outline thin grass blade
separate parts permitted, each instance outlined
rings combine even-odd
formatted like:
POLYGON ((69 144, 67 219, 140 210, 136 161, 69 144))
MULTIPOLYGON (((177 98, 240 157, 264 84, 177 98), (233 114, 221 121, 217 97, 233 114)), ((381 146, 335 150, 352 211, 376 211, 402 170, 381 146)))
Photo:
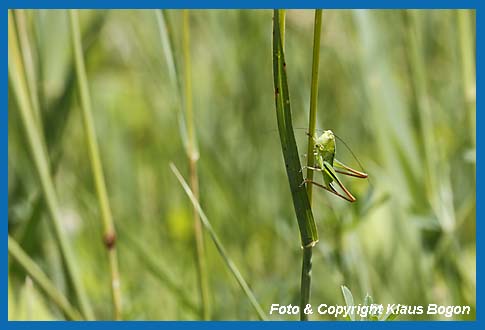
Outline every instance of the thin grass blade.
POLYGON ((50 174, 49 158, 45 146, 45 140, 36 123, 27 90, 25 72, 21 62, 21 56, 15 27, 11 11, 8 11, 8 51, 9 59, 8 63, 9 81, 13 90, 16 99, 29 146, 45 200, 47 205, 54 230, 54 234, 62 254, 67 273, 67 277, 71 282, 80 305, 81 310, 85 318, 89 319, 93 319, 93 314, 83 286, 79 276, 80 272, 77 270, 75 258, 62 227, 59 210, 59 205, 52 178, 50 174))
POLYGON ((72 46, 74 51, 77 81, 81 104, 84 127, 91 165, 92 170, 104 229, 104 241, 108 254, 111 279, 111 287, 114 315, 115 320, 120 320, 122 315, 122 310, 119 268, 115 244, 116 240, 116 234, 107 192, 95 130, 91 107, 91 102, 82 48, 78 14, 77 10, 69 10, 69 14, 71 29, 72 46))
POLYGON ((184 179, 174 164, 170 162, 170 167, 194 206, 200 216, 202 224, 209 234, 221 256, 243 291, 246 295, 258 316, 261 320, 266 320, 266 317, 261 307, 257 301, 252 291, 238 269, 235 264, 229 256, 226 250, 201 207, 197 199, 184 179))
POLYGON ((8 236, 8 252, 22 267, 34 281, 59 308, 69 320, 81 320, 82 318, 79 312, 72 306, 64 295, 60 292, 58 290, 36 263, 27 255, 14 239, 8 236))
MULTIPOLYGON (((355 305, 352 293, 351 292, 346 286, 342 285, 341 288, 344 299, 347 306, 351 307, 355 305)), ((352 321, 355 321, 355 314, 356 313, 352 312, 348 314, 350 315, 349 316, 352 321)))
POLYGON ((273 18, 274 22, 273 41, 273 68, 275 95, 276 113, 281 144, 288 178, 300 231, 302 246, 314 246, 318 240, 318 234, 305 186, 302 184, 304 180, 301 171, 301 167, 300 159, 293 130, 291 115, 290 99, 286 71, 286 67, 280 27, 280 15, 279 10, 275 10, 273 18))

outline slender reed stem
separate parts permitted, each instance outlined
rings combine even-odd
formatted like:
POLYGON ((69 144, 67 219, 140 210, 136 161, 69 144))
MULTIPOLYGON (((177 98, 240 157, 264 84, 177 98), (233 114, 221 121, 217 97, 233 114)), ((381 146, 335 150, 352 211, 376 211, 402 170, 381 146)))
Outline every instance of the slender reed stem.
POLYGON ((185 191, 199 215, 202 224, 209 234, 217 248, 224 261, 234 276, 241 288, 248 298, 251 304, 257 313, 260 320, 266 320, 266 317, 261 307, 255 297, 249 286, 246 282, 235 264, 229 256, 226 250, 202 209, 196 197, 178 170, 173 163, 170 163, 170 167, 185 191))
POLYGON ((20 246, 12 237, 8 236, 8 252, 22 267, 33 280, 59 308, 69 320, 81 320, 82 317, 78 311, 72 306, 64 295, 60 292, 58 290, 36 263, 28 256, 20 246))
POLYGON ((169 78, 178 103, 177 106, 177 115, 179 123, 179 129, 183 144, 187 154, 188 154, 188 148, 187 127, 184 108, 184 104, 183 89, 184 89, 182 76, 180 69, 182 66, 179 62, 174 53, 173 33, 169 32, 174 30, 171 24, 167 10, 158 10, 155 12, 159 30, 159 34, 168 71, 169 78))
POLYGON ((89 152, 89 156, 94 177, 95 185, 104 228, 104 242, 108 252, 108 256, 111 273, 111 287, 114 310, 114 318, 120 321, 122 313, 121 297, 118 264, 115 245, 116 239, 116 234, 112 217, 105 181, 97 142, 92 114, 90 97, 82 49, 81 39, 78 14, 77 10, 69 10, 72 38, 72 43, 74 54, 78 85, 78 89, 80 97, 85 134, 89 152))
POLYGON ((302 269, 301 276, 300 301, 300 321, 308 321, 308 314, 304 313, 305 307, 310 302, 311 288, 311 282, 312 260, 312 253, 313 247, 309 246, 307 247, 303 247, 302 269))
MULTIPOLYGON (((314 142, 316 126, 316 113, 318 97, 318 92, 320 48, 321 31, 322 21, 322 9, 316 9, 315 12, 314 33, 313 46, 313 58, 312 67, 311 86, 310 105, 309 118, 308 135, 307 162, 307 166, 312 167, 314 166, 314 142)), ((312 184, 308 184, 306 187, 310 205, 312 202, 312 184)), ((307 179, 313 180, 314 174, 313 170, 307 169, 307 179)))
MULTIPOLYGON (((322 19, 322 9, 316 9, 315 12, 314 31, 313 50, 312 75, 311 82, 310 108, 309 115, 307 161, 307 167, 314 167, 314 141, 316 125, 316 114, 318 95, 319 62, 320 46, 322 19)), ((310 299, 311 285, 312 255, 312 246, 303 247, 301 282, 300 313, 300 321, 308 321, 308 315, 304 313, 305 306, 309 303, 310 299)), ((307 184, 306 188, 310 205, 312 202, 312 184, 307 184)), ((307 178, 313 181, 313 171, 307 168, 307 178)))
POLYGON ((62 228, 59 210, 59 205, 52 178, 50 174, 48 156, 45 146, 45 139, 37 124, 33 114, 32 106, 28 95, 24 68, 22 67, 21 57, 17 35, 11 11, 8 11, 8 54, 9 61, 8 66, 9 78, 13 92, 17 101, 21 119, 25 132, 45 200, 50 216, 53 225, 55 237, 62 255, 68 278, 72 285, 80 306, 83 316, 87 319, 93 319, 93 314, 90 306, 77 269, 74 255, 62 228))
POLYGON ((423 167, 426 174, 424 179, 427 196, 430 200, 430 204, 437 217, 442 228, 446 233, 450 233, 455 227, 456 222, 452 194, 448 165, 444 158, 443 146, 436 133, 436 114, 431 105, 427 70, 423 36, 423 19, 427 13, 419 13, 415 10, 408 10, 405 14, 408 32, 407 47, 409 50, 410 71, 420 122, 421 137, 424 145, 424 156, 423 167))
POLYGON ((471 14, 470 10, 457 10, 459 34, 461 62, 462 66, 463 88, 465 101, 467 108, 467 112, 470 127, 469 131, 472 145, 475 147, 476 141, 476 74, 475 75, 476 68, 474 50, 473 36, 471 14))
POLYGON ((31 102, 33 112, 40 130, 43 131, 39 102, 37 86, 37 81, 32 49, 27 26, 27 19, 25 10, 15 10, 14 15, 17 24, 19 37, 19 42, 21 49, 23 64, 26 75, 26 80, 31 102))
MULTIPOLYGON (((183 10, 183 46, 184 68, 185 109, 186 119, 188 134, 187 153, 189 162, 190 184, 191 189, 196 199, 199 200, 199 186, 198 179, 197 162, 199 158, 199 154, 197 149, 194 124, 192 101, 191 57, 190 56, 190 21, 188 10, 183 10)), ((198 212, 194 206, 193 210, 194 230, 196 249, 196 256, 200 295, 202 307, 201 310, 203 320, 210 320, 210 312, 209 289, 205 256, 204 239, 198 212)))
POLYGON ((312 247, 318 242, 318 234, 307 192, 302 185, 303 179, 300 160, 292 125, 290 99, 286 70, 286 66, 283 41, 284 37, 284 11, 275 9, 273 17, 273 68, 276 112, 277 117, 278 129, 288 178, 292 194, 293 201, 299 227, 303 251, 303 258, 302 267, 300 311, 302 320, 308 319, 304 312, 304 308, 308 302, 310 295, 312 247))
POLYGON ((281 44, 284 51, 285 43, 285 37, 286 19, 286 10, 282 9, 278 10, 279 25, 280 27, 281 44))
POLYGON ((426 179, 426 188, 430 197, 436 196, 438 181, 436 176, 438 160, 438 147, 434 136, 433 117, 428 94, 426 71, 426 64, 423 56, 424 52, 422 48, 423 41, 422 39, 421 16, 415 10, 409 10, 405 12, 405 18, 407 19, 408 39, 409 58, 411 70, 411 76, 413 83, 413 87, 416 94, 416 100, 419 110, 421 134, 424 144, 424 159, 425 171, 427 172, 426 179))

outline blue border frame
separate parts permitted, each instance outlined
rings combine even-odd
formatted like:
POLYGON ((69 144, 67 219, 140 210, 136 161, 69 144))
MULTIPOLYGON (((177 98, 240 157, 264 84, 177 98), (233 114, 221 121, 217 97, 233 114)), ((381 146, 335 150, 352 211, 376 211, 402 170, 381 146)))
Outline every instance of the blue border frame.
POLYGON ((68 2, 60 0, 50 0, 41 2, 33 0, 6 0, 4 6, 8 8, 103 8, 166 8, 177 9, 181 8, 202 9, 241 8, 263 9, 282 8, 294 8, 303 9, 320 8, 333 9, 356 8, 381 9, 389 8, 476 8, 480 5, 480 0, 466 0, 458 1, 446 0, 442 1, 430 0, 393 0, 392 2, 381 0, 372 0, 364 2, 360 0, 327 1, 309 0, 300 1, 296 0, 269 1, 257 0, 237 1, 207 0, 203 1, 185 0, 174 0, 170 1, 152 0, 142 0, 134 2, 118 2, 110 0, 99 1, 93 0, 72 0, 68 2))
MULTIPOLYGON (((427 0, 396 0, 392 1, 374 0, 364 2, 360 0, 345 0, 341 2, 284 0, 280 1, 257 1, 251 0, 226 2, 219 0, 207 0, 203 1, 185 0, 159 1, 153 0, 140 0, 130 2, 85 0, 66 1, 54 0, 45 1, 25 0, 6 0, 1 2, 1 6, 5 9, 3 16, 5 29, 2 35, 2 44, 4 48, 0 55, 4 65, 8 63, 8 33, 7 28, 8 21, 7 8, 123 8, 191 8, 196 9, 209 8, 213 9, 226 8, 251 8, 255 9, 272 8, 297 8, 302 9, 320 7, 329 9, 346 8, 367 8, 371 9, 382 8, 418 8, 422 9, 441 8, 448 8, 452 9, 465 8, 476 9, 476 27, 478 36, 482 35, 483 25, 481 21, 482 15, 482 6, 480 0, 445 1, 427 0)), ((3 317, 0 321, 0 329, 31 329, 32 327, 50 329, 83 329, 87 328, 102 329, 110 328, 117 329, 159 329, 165 327, 180 329, 195 327, 202 329, 236 329, 248 327, 266 329, 287 329, 295 327, 309 329, 331 329, 355 327, 366 328, 384 327, 399 328, 412 327, 435 328, 483 328, 485 323, 480 315, 483 291, 477 277, 476 293, 477 303, 477 321, 428 322, 424 321, 412 322, 337 322, 333 321, 323 322, 254 322, 244 321, 234 322, 168 321, 164 322, 150 321, 129 321, 121 322, 107 321, 85 322, 36 322, 8 321, 8 301, 7 268, 0 273, 2 296, 0 307, 3 311, 3 317)), ((4 79, 2 85, 4 107, 0 115, 0 130, 2 134, 1 148, 2 154, 2 168, 1 181, 4 187, 1 193, 2 201, 2 214, 4 214, 4 244, 8 245, 7 241, 8 229, 8 85, 8 69, 7 64, 4 68, 4 79)), ((480 63, 482 43, 477 36, 476 52, 477 109, 481 109, 480 85, 479 80, 482 76, 483 69, 480 63)), ((476 157, 477 165, 481 163, 483 156, 481 145, 484 138, 479 129, 484 115, 481 111, 477 111, 477 152, 476 157)), ((476 274, 482 274, 482 253, 483 246, 477 238, 477 255, 476 274)), ((476 235, 483 232, 480 219, 484 209, 478 202, 476 212, 477 216, 476 229, 476 235)), ((483 182, 483 175, 477 170, 477 184, 476 195, 478 200, 483 194, 480 182, 483 182)), ((6 266, 8 262, 8 253, 6 245, 1 263, 6 266)))

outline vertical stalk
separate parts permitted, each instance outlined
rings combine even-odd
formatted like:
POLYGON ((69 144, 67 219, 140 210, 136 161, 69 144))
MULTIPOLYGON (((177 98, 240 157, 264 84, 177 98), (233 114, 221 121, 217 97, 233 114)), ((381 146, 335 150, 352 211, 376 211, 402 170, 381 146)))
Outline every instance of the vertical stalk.
POLYGON ((25 10, 22 9, 14 11, 16 21, 18 29, 18 33, 22 56, 23 64, 26 72, 26 80, 33 112, 40 130, 43 130, 38 96, 36 72, 34 64, 33 53, 28 33, 27 20, 25 10))
POLYGON ((169 163, 170 167, 190 199, 193 205, 200 216, 201 222, 211 237, 219 253, 227 266, 233 275, 250 302, 257 314, 260 320, 266 320, 265 315, 254 294, 240 272, 236 265, 229 256, 225 248, 209 221, 202 209, 199 202, 191 190, 178 170, 173 163, 169 163))
POLYGON ((425 56, 425 52, 423 48, 422 31, 423 31, 422 24, 423 13, 418 14, 416 10, 406 11, 408 34, 408 41, 409 56, 411 67, 411 76, 419 114, 421 134, 424 145, 425 185, 430 204, 438 219, 443 230, 448 233, 452 231, 455 227, 456 220, 454 216, 455 213, 452 201, 452 191, 450 187, 448 164, 443 159, 443 149, 436 135, 435 129, 433 112, 431 107, 427 79, 427 74, 425 56))
MULTIPOLYGON (((309 119, 308 134, 307 165, 313 167, 314 165, 314 141, 316 126, 316 113, 318 97, 319 63, 320 44, 322 20, 322 9, 316 9, 315 12, 314 31, 313 48, 313 57, 312 68, 311 87, 310 104, 309 119)), ((308 184, 306 187, 309 200, 311 205, 312 199, 312 184, 308 184)), ((307 169, 307 178, 313 181, 313 170, 307 169)))
POLYGON ((278 10, 279 25, 280 27, 281 44, 284 51, 285 43, 285 36, 286 18, 286 11, 287 10, 282 9, 278 10))
POLYGON ((423 41, 422 36, 421 16, 414 10, 409 10, 405 12, 407 20, 409 57, 411 66, 411 75, 416 96, 416 100, 419 110, 421 134, 424 144, 426 177, 426 186, 428 194, 431 198, 436 195, 438 182, 436 175, 438 161, 438 157, 437 153, 438 149, 434 135, 433 118, 427 88, 426 65, 423 56, 424 52, 422 48, 423 41))
POLYGON ((55 286, 49 279, 38 265, 32 260, 12 237, 8 236, 8 252, 21 266, 25 271, 33 280, 60 309, 69 320, 81 320, 82 318, 78 311, 73 307, 67 299, 55 286))
MULTIPOLYGON (((316 125, 316 113, 318 96, 319 60, 321 34, 322 18, 322 9, 315 9, 314 33, 311 87, 310 103, 309 120, 308 133, 307 166, 314 167, 314 141, 316 125)), ((300 321, 308 321, 308 315, 303 312, 305 307, 310 302, 311 282, 312 258, 312 246, 303 247, 301 283, 300 312, 300 321)), ((306 188, 310 205, 312 202, 312 184, 307 184, 306 188)), ((313 181, 313 171, 307 168, 307 178, 313 181)))
POLYGON ((290 98, 288 86, 283 40, 284 28, 281 24, 284 20, 284 11, 275 9, 273 17, 273 70, 276 113, 278 128, 283 155, 294 206, 298 222, 303 250, 303 258, 302 269, 300 311, 302 320, 308 319, 304 312, 304 307, 308 303, 310 294, 312 248, 318 241, 318 234, 307 192, 302 185, 303 179, 300 160, 292 125, 290 98))
POLYGON ((74 54, 77 79, 82 111, 83 123, 89 152, 89 156, 94 177, 95 184, 104 230, 104 242, 108 252, 108 256, 111 273, 111 284, 112 298, 114 309, 114 318, 120 321, 122 312, 119 272, 115 245, 116 239, 116 235, 107 192, 95 131, 92 115, 91 104, 82 48, 78 14, 77 10, 69 10, 72 38, 72 43, 74 54))
POLYGON ((73 252, 63 231, 60 216, 58 199, 55 190, 53 180, 50 174, 50 170, 47 151, 45 145, 45 139, 36 122, 28 94, 24 68, 21 59, 19 44, 17 38, 17 34, 13 19, 12 13, 9 9, 8 14, 8 66, 9 80, 18 105, 19 112, 26 136, 45 200, 54 229, 54 234, 60 249, 67 274, 67 277, 72 285, 83 315, 87 319, 93 319, 93 314, 79 276, 73 252))
POLYGON ((304 313, 305 307, 310 302, 311 284, 312 259, 313 246, 311 246, 301 248, 303 252, 302 263, 301 281, 300 292, 300 321, 308 321, 308 315, 304 313))
MULTIPOLYGON (((188 135, 187 148, 187 152, 189 164, 190 182, 190 187, 196 199, 199 200, 199 189, 197 163, 199 156, 196 143, 192 103, 192 89, 191 68, 190 45, 190 19, 188 10, 183 10, 183 46, 184 68, 185 111, 188 135)), ((196 257, 201 305, 202 318, 205 320, 210 320, 210 309, 209 292, 205 254, 204 240, 201 222, 196 208, 193 206, 194 233, 196 248, 196 257)))
POLYGON ((464 94, 465 101, 467 108, 467 113, 470 127, 469 131, 472 145, 475 147, 476 141, 476 82, 475 68, 476 70, 474 51, 472 23, 470 18, 471 14, 470 10, 462 10, 457 10, 458 20, 458 24, 460 43, 460 49, 464 94))

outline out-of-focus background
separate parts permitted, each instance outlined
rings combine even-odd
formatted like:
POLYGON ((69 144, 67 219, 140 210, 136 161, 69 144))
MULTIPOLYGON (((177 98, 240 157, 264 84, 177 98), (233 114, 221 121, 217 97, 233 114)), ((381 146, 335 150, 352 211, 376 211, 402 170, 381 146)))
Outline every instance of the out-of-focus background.
MULTIPOLYGON (((331 129, 349 146, 371 179, 341 178, 359 201, 352 205, 315 187, 312 206, 320 237, 313 254, 312 304, 344 304, 340 286, 348 286, 359 304, 368 292, 376 303, 471 305, 471 313, 453 319, 474 319, 476 302, 475 169, 475 12, 443 10, 418 11, 324 10, 320 57, 320 78, 317 119, 319 129, 331 129)), ((157 16, 160 12, 145 10, 113 10, 105 11, 80 11, 80 23, 96 132, 118 238, 117 242, 124 320, 191 320, 200 318, 191 203, 168 166, 172 161, 188 180, 189 168, 180 127, 180 93, 170 78, 157 16)), ((301 266, 300 238, 277 132, 272 75, 272 10, 190 10, 189 14, 194 124, 201 159, 197 162, 201 205, 230 255, 266 313, 272 303, 299 304, 301 266)), ((29 46, 27 74, 33 79, 61 211, 63 230, 73 248, 80 277, 97 319, 112 319, 108 260, 102 239, 103 231, 79 106, 67 11, 28 10, 15 13, 20 39, 27 37, 29 46)), ((76 303, 64 271, 16 103, 9 88, 9 196, 9 233, 70 301, 76 303)), ((289 10, 286 22, 286 59, 294 126, 301 156, 305 160, 310 90, 314 10, 289 10)), ((257 316, 228 269, 209 236, 205 235, 212 320, 255 320, 257 316)), ((9 319, 63 319, 63 315, 12 258, 9 263, 9 319)), ((183 67, 181 10, 164 12, 176 64, 183 67)), ((360 168, 350 151, 337 141, 337 158, 353 167, 360 168)), ((426 315, 399 316, 403 319, 447 319, 426 315)), ((270 319, 297 319, 297 316, 271 316, 270 319)), ((332 319, 315 313, 310 319, 332 319)), ((185 79, 179 70, 176 78, 185 79)))

